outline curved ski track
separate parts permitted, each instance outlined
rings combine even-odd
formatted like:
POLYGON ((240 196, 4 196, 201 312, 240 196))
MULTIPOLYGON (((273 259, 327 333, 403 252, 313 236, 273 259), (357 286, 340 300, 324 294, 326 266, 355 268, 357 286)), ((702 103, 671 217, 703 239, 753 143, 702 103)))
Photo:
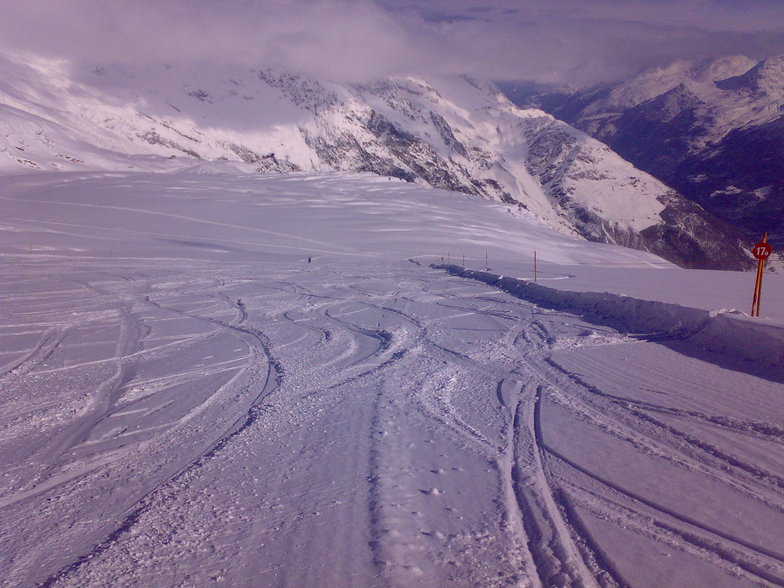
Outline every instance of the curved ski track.
MULTIPOLYGON (((750 509, 756 522, 784 520, 784 480, 772 462, 754 461, 755 451, 782 446, 783 430, 760 411, 711 413, 711 408, 674 398, 683 382, 675 374, 662 391, 643 387, 636 378, 655 346, 556 311, 547 311, 484 286, 412 264, 362 268, 268 265, 262 278, 241 263, 178 273, 162 261, 142 274, 118 261, 111 275, 79 266, 79 279, 61 279, 58 305, 8 300, 30 314, 15 321, 22 346, 5 364, 0 383, 3 398, 34 388, 49 390, 62 378, 63 400, 38 395, 2 421, 6 437, 21 448, 25 462, 10 463, 0 507, 3 519, 1 572, 9 585, 83 586, 87 585, 574 586, 656 585, 674 566, 718 585, 784 585, 784 538, 762 541, 763 531, 721 520, 710 508, 689 510, 676 500, 680 488, 692 488, 697 503, 719 493, 728 509, 750 509), (653 480, 631 476, 631 460, 644 464, 653 480), (625 349, 635 367, 604 363, 625 349)), ((710 384, 722 381, 718 368, 694 364, 710 384)))

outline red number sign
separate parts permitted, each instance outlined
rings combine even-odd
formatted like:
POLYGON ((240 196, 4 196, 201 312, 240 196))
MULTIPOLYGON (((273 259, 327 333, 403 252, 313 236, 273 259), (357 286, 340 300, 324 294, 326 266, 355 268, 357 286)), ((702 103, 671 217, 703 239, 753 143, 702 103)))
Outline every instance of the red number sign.
POLYGON ((755 258, 761 260, 767 259, 771 254, 772 250, 770 244, 763 242, 759 242, 752 248, 752 252, 755 258))

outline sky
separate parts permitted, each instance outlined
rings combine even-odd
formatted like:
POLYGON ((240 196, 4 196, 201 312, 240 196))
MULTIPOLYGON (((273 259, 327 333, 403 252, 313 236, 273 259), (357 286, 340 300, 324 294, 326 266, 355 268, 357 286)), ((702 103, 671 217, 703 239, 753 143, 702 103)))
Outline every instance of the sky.
POLYGON ((784 53, 784 1, 776 0, 422 0, 31 0, 0 0, 0 49, 71 60, 126 64, 210 63, 281 67, 341 81, 359 81, 391 75, 464 73, 497 81, 533 80, 537 82, 581 86, 622 78, 648 67, 664 65, 678 58, 697 59, 741 53, 755 58, 784 53))

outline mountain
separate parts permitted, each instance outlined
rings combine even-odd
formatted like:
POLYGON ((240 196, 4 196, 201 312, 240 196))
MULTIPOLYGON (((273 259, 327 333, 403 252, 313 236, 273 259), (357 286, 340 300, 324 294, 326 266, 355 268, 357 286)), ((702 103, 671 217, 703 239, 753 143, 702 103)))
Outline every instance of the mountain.
POLYGON ((522 98, 521 103, 538 106, 606 143, 636 166, 650 173, 688 198, 746 233, 753 240, 766 230, 774 242, 784 245, 784 55, 756 62, 740 55, 696 63, 680 61, 668 67, 649 71, 620 83, 580 90, 558 89, 522 98))
POLYGON ((154 171, 196 166, 207 171, 212 161, 234 162, 233 167, 251 173, 278 173, 348 171, 368 172, 501 201, 524 210, 564 233, 649 251, 681 264, 727 266, 748 257, 733 231, 647 173, 639 170, 599 141, 540 110, 517 108, 495 86, 465 77, 431 80, 416 78, 389 79, 362 85, 337 84, 294 73, 269 69, 149 67, 133 68, 91 64, 74 67, 64 62, 4 56, 0 61, 0 123, 6 129, 0 138, 0 171, 97 169, 154 171))

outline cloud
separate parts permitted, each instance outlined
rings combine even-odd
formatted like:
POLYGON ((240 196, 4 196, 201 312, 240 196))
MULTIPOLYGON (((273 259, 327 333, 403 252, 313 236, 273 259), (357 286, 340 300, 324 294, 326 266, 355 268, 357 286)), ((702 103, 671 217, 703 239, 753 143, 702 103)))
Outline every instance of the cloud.
POLYGON ((675 59, 700 59, 731 54, 743 54, 759 58, 784 52, 784 4, 778 0, 751 0, 741 3, 722 0, 532 0, 513 2, 501 0, 435 0, 419 3, 408 0, 380 0, 388 10, 412 28, 428 27, 435 53, 444 56, 440 65, 445 70, 464 69, 500 80, 534 79, 540 82, 586 84, 614 79, 648 67, 666 64, 675 59))
POLYGON ((73 60, 137 64, 156 63, 231 63, 255 67, 276 66, 343 80, 359 80, 390 75, 446 73, 464 73, 500 80, 534 79, 543 82, 585 84, 617 78, 648 66, 664 64, 676 58, 699 58, 736 53, 757 57, 784 52, 784 4, 778 0, 746 0, 743 4, 728 0, 286 0, 135 0, 129 3, 112 0, 35 0, 0 3, 0 43, 5 50, 20 50, 73 60))
POLYGON ((125 64, 162 63, 224 63, 281 66, 338 78, 360 78, 401 70, 420 51, 425 51, 387 11, 370 1, 332 0, 271 0, 264 1, 232 0, 134 0, 130 3, 107 0, 37 0, 28 2, 9 2, 0 8, 0 42, 5 50, 21 50, 76 60, 94 60, 125 64))

